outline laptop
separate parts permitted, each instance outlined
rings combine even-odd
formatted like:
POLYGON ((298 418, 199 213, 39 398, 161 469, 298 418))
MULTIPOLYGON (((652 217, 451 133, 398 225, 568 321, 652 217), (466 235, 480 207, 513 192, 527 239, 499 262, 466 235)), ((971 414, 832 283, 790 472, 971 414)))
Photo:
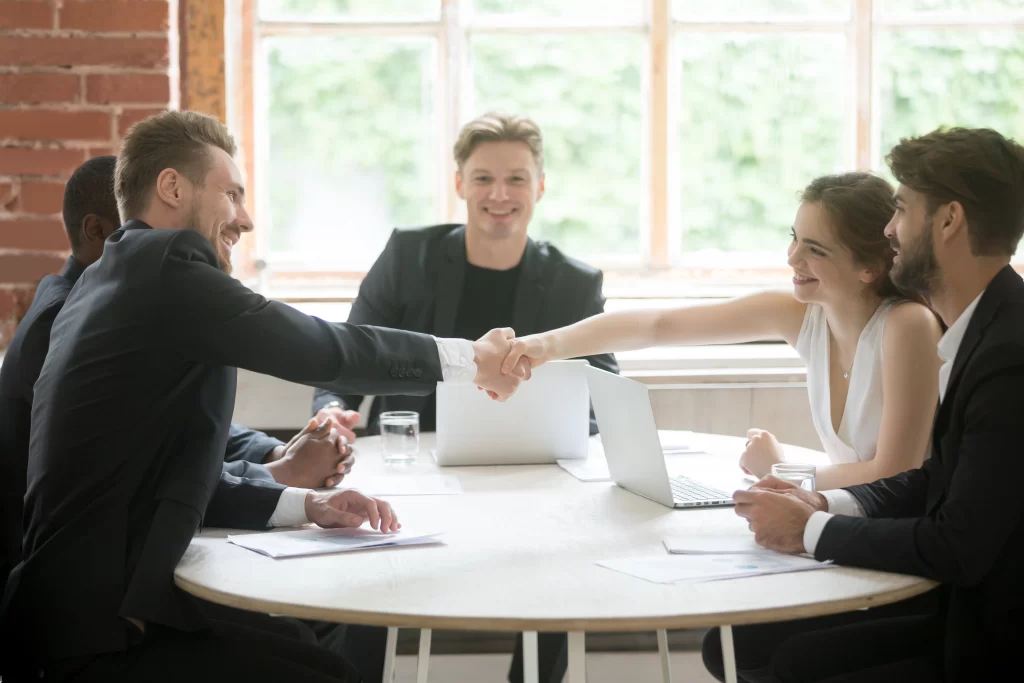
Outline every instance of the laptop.
POLYGON ((439 382, 436 393, 437 407, 436 461, 441 466, 475 465, 553 464, 557 459, 581 459, 587 457, 588 449, 590 404, 587 380, 583 372, 590 364, 584 360, 548 362, 534 370, 530 380, 522 383, 512 397, 505 402, 494 401, 472 384, 439 382))
POLYGON ((730 494, 685 476, 669 477, 664 455, 658 434, 648 388, 643 383, 588 366, 585 370, 595 413, 611 477, 618 486, 651 500, 673 508, 718 507, 734 505, 730 494))

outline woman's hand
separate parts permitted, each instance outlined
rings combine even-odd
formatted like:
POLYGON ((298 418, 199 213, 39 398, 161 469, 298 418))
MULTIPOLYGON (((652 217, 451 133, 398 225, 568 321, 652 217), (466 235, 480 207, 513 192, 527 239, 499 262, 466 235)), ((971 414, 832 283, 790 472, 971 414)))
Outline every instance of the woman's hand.
POLYGON ((771 473, 772 464, 783 462, 783 449, 775 437, 769 431, 753 428, 747 432, 748 438, 745 450, 740 459, 739 464, 744 472, 759 479, 771 473))

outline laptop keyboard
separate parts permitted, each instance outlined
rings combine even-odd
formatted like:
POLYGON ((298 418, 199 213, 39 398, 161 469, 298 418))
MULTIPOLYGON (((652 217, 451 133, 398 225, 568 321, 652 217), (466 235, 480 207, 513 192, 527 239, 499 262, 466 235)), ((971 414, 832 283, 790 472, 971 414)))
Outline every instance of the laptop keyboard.
POLYGON ((670 477, 674 501, 679 505, 689 506, 732 504, 731 496, 723 491, 705 485, 684 476, 670 477))

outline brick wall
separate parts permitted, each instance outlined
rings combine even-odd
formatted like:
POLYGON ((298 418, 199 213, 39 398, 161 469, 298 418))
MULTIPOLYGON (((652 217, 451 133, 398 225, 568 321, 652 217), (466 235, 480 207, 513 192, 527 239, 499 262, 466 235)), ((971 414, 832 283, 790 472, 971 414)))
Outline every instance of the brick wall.
POLYGON ((69 250, 60 215, 64 181, 77 166, 91 156, 115 153, 121 137, 131 124, 168 106, 171 100, 170 63, 170 3, 165 0, 0 0, 0 349, 4 348, 31 300, 36 282, 45 275, 59 270, 69 250))

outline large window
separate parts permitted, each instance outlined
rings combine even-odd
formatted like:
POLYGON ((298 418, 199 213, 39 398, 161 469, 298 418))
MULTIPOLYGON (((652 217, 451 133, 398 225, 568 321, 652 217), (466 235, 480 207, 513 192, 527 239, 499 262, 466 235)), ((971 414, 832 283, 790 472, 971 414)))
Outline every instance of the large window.
POLYGON ((454 192, 451 148, 461 124, 490 109, 526 114, 541 124, 546 146, 547 194, 536 210, 530 234, 605 269, 608 289, 630 296, 689 294, 705 285, 748 285, 786 280, 785 250, 800 191, 814 176, 856 168, 885 172, 883 153, 903 136, 922 133, 941 125, 989 126, 1024 140, 1024 0, 431 0, 229 0, 230 18, 237 19, 232 56, 233 125, 240 131, 258 226, 240 270, 272 294, 314 298, 346 295, 373 261, 393 228, 463 220, 464 208, 454 192))

